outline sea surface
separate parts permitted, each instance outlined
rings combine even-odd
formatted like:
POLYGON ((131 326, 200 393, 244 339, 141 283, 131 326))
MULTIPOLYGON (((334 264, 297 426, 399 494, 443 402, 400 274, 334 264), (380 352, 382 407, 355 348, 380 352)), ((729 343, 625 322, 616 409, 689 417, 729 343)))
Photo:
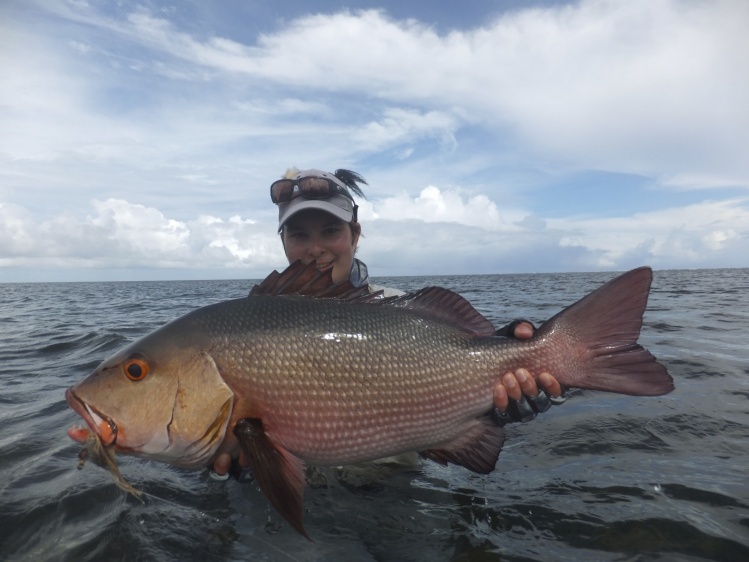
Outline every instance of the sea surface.
MULTIPOLYGON (((148 495, 144 504, 117 488, 108 472, 91 463, 77 470, 79 446, 68 438, 65 429, 82 421, 64 402, 65 389, 91 372, 108 355, 166 322, 200 306, 246 295, 252 281, 0 284, 0 561, 146 560, 495 561, 749 560, 749 269, 656 271, 641 340, 669 369, 677 389, 669 395, 652 399, 576 390, 568 400, 528 423, 507 425, 508 438, 494 473, 483 477, 456 466, 444 467, 425 460, 411 466, 326 469, 324 483, 305 492, 305 525, 314 543, 298 535, 273 511, 255 485, 212 481, 207 470, 190 471, 132 457, 118 456, 120 469, 128 481, 148 495)), ((460 292, 499 327, 520 316, 540 323, 615 275, 611 273, 549 274, 383 278, 376 282, 408 290, 436 284, 460 292)))

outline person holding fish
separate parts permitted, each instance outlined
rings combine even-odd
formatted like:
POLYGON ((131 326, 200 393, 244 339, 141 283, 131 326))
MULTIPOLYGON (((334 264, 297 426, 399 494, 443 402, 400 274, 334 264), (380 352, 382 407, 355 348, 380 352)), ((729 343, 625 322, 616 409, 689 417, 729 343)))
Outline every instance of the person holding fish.
POLYGON ((547 409, 537 386, 554 395, 563 386, 638 396, 662 396, 674 390, 674 381, 663 364, 638 342, 653 278, 652 268, 644 266, 615 277, 544 322, 530 338, 497 337, 496 327, 461 296, 445 288, 431 287, 389 299, 371 292, 361 263, 356 266, 358 289, 350 281, 359 229, 345 174, 336 181, 316 172, 295 172, 286 182, 274 184, 274 199, 279 205, 280 231, 287 256, 294 262, 282 272, 273 272, 251 290, 250 296, 211 304, 189 312, 120 349, 65 392, 65 400, 87 425, 70 427, 67 434, 108 467, 123 488, 133 491, 114 470, 114 453, 134 455, 190 469, 217 468, 227 474, 233 458, 248 469, 272 506, 298 533, 309 539, 304 523, 305 466, 351 466, 416 453, 443 466, 453 464, 483 476, 494 472, 507 436, 503 425, 517 416, 493 416, 491 412, 523 403, 533 412, 547 409), (530 365, 536 374, 554 372, 554 384, 524 385, 530 365), (336 194, 352 202, 331 201, 336 194), (536 401, 520 396, 525 390, 536 401))
MULTIPOLYGON (((364 198, 360 184, 367 184, 363 177, 351 170, 339 169, 332 173, 315 169, 303 170, 291 167, 281 179, 272 183, 270 189, 271 200, 279 209, 279 232, 284 250, 290 264, 298 260, 307 265, 313 262, 320 272, 330 271, 333 283, 349 282, 355 287, 367 286, 370 292, 382 292, 383 297, 403 295, 402 291, 369 283, 367 266, 355 256, 362 229, 357 216, 358 207, 351 193, 364 198)), ((512 372, 506 372, 494 388, 495 420, 500 427, 511 422, 527 422, 551 406, 548 396, 557 397, 562 394, 561 384, 549 373, 540 373, 537 382, 526 369, 520 368, 512 372)), ((243 480, 242 469, 248 463, 242 458, 233 464, 230 456, 224 453, 215 460, 211 476, 217 479, 228 478, 230 472, 239 480, 243 480)), ((522 339, 532 338, 535 328, 528 320, 515 320, 495 333, 500 336, 522 339)))

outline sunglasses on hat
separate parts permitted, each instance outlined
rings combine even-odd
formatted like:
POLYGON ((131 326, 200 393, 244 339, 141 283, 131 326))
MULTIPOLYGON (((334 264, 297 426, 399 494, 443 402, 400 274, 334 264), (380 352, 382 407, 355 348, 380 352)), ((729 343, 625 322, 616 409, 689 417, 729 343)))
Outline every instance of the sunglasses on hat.
POLYGON ((287 202, 296 197, 300 196, 305 199, 326 199, 340 193, 353 201, 353 198, 347 189, 339 185, 331 179, 314 176, 308 176, 296 179, 283 179, 273 182, 270 187, 271 201, 276 204, 287 202))

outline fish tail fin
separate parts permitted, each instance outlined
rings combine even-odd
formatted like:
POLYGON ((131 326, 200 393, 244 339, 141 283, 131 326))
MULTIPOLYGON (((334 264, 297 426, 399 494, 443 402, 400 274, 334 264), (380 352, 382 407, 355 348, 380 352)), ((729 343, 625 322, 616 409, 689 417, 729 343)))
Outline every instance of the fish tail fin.
POLYGON ((637 343, 641 328, 652 279, 652 270, 648 267, 642 267, 628 272, 610 281, 544 323, 534 336, 534 340, 545 340, 553 352, 561 346, 571 360, 560 367, 555 361, 551 373, 565 386, 606 391, 639 396, 654 396, 666 394, 674 388, 673 381, 664 366, 659 363, 653 355, 637 343))

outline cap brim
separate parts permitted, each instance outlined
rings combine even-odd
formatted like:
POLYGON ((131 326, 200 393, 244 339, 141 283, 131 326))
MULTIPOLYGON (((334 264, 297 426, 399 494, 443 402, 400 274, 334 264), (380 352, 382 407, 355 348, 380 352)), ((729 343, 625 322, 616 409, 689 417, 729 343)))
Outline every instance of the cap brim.
POLYGON ((278 228, 281 229, 284 223, 299 212, 311 209, 320 210, 332 215, 341 220, 348 223, 352 221, 354 204, 352 200, 342 195, 336 195, 327 199, 315 200, 311 200, 300 197, 295 198, 285 204, 279 205, 279 221, 278 228))

